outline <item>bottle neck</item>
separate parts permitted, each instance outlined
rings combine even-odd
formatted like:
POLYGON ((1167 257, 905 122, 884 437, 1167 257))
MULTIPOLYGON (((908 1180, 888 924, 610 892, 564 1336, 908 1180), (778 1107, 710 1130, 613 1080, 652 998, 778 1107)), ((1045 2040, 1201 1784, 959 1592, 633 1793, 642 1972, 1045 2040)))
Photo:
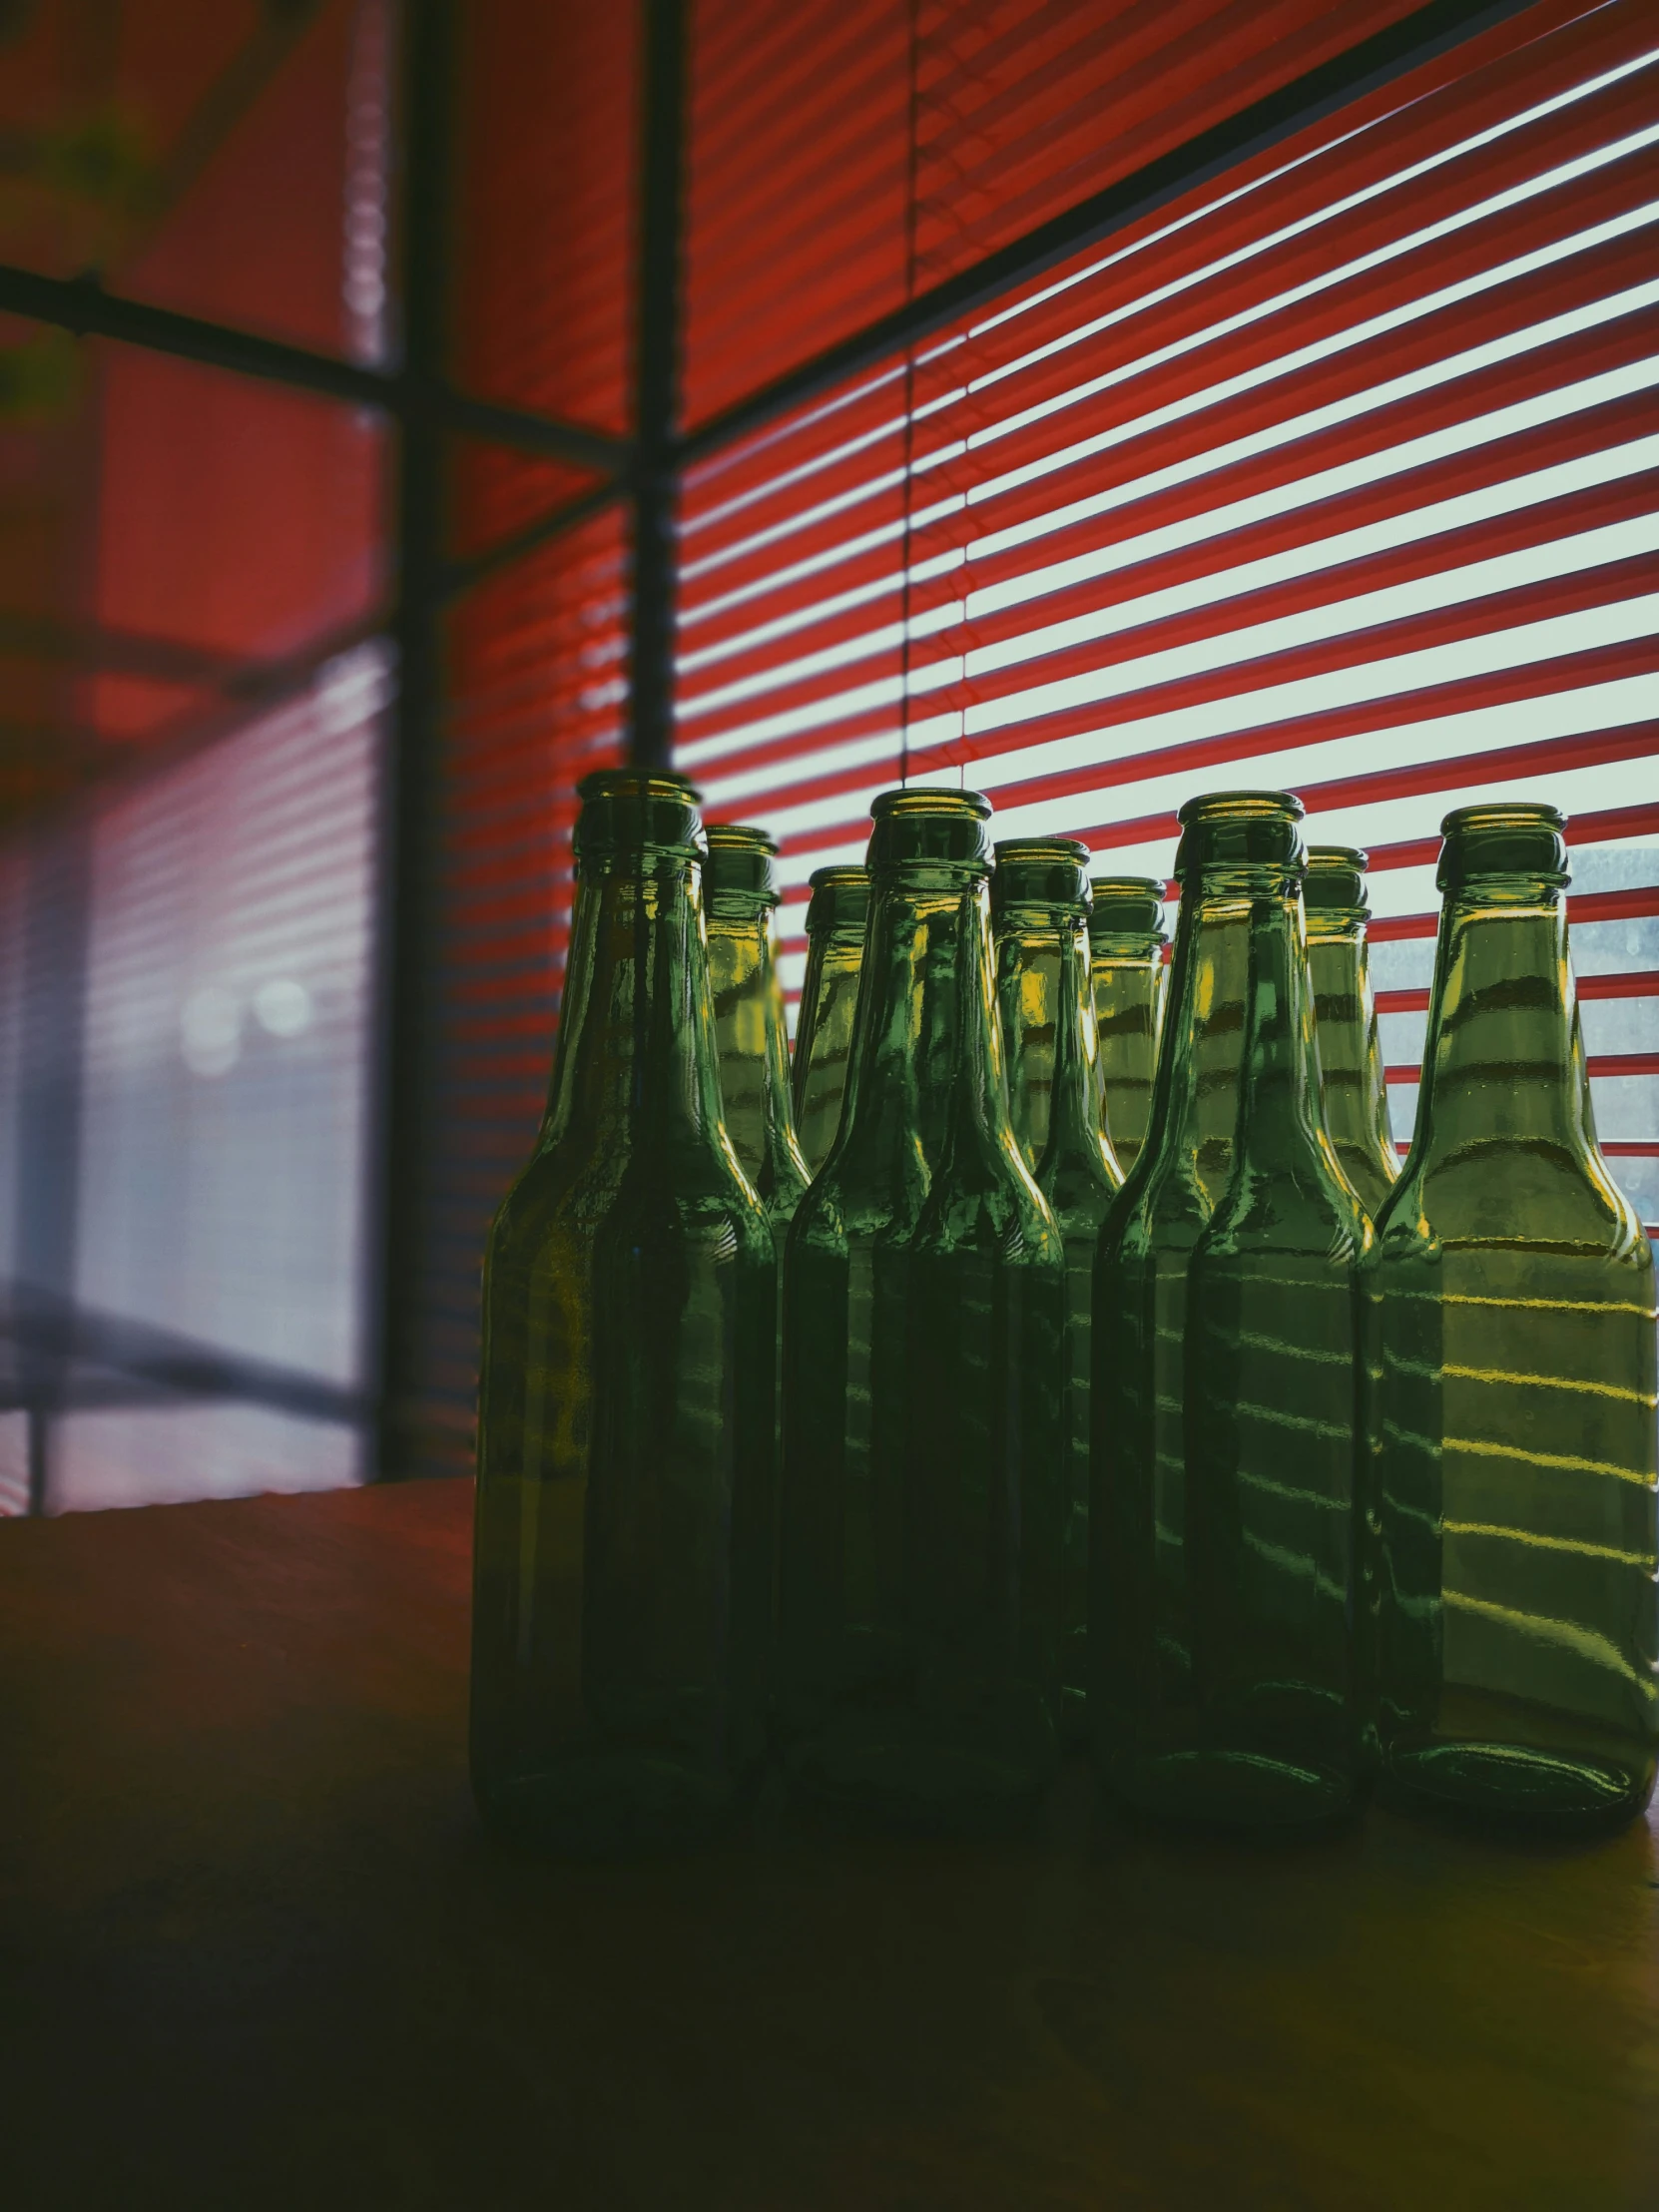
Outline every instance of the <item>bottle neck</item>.
POLYGON ((1385 1079, 1375 999, 1371 983, 1364 913, 1314 909, 1308 913, 1307 936, 1309 971, 1314 995, 1326 1130, 1341 1159, 1351 1151, 1372 1155, 1390 1179, 1398 1172, 1387 1108, 1385 1079))
POLYGON ((706 946, 701 913, 701 870, 693 861, 649 852, 586 863, 577 888, 570 955, 550 1098, 541 1138, 543 1150, 566 1141, 589 1150, 624 1133, 631 1149, 690 1140, 718 1141, 723 1129, 706 946))
POLYGON ((996 1003, 1013 1130, 1028 1168, 1034 1172, 1048 1142, 1059 1043, 1059 1006, 1072 980, 1072 954, 1081 936, 1081 918, 1066 906, 1021 899, 995 917, 996 1003))
POLYGON ((1147 1133, 1130 1179, 1142 1191, 1155 1181, 1183 1190, 1200 1220, 1206 1220, 1225 1190, 1231 1171, 1238 1114, 1239 1078, 1248 974, 1251 907, 1247 889, 1235 880, 1243 870, 1220 868, 1203 871, 1185 887, 1178 911, 1163 1027, 1147 1133))
POLYGON ((708 958, 726 1126, 743 1169, 765 1200, 802 1191, 809 1177, 795 1141, 790 1104, 790 1069, 781 993, 777 982, 775 928, 770 901, 721 901, 707 917, 708 958))
POLYGON ((878 871, 872 894, 843 1106, 828 1167, 883 1205, 902 1223, 918 1213, 951 1131, 953 1093, 965 1088, 969 1110, 994 1111, 1005 1126, 1007 1109, 995 1029, 988 895, 985 875, 945 864, 911 863, 878 871))
POLYGON ((1448 896, 1441 915, 1418 1112, 1415 1166, 1431 1166, 1476 1147, 1549 1142, 1587 1161, 1594 1143, 1585 1123, 1585 1073, 1561 891, 1541 885, 1496 892, 1467 883, 1448 896))
POLYGON ((1057 1212, 1068 1211, 1087 1190, 1107 1194, 1122 1183, 1122 1173, 1101 1128, 1098 1053, 1089 943, 1081 922, 1069 923, 1062 937, 1055 1011, 1055 1045, 1047 1142, 1037 1172, 1038 1185, 1057 1212))
POLYGON ((1256 1176, 1296 1169, 1317 1158, 1328 1167, 1314 1002, 1309 986, 1304 914, 1298 877, 1265 869, 1249 897, 1249 969, 1236 1150, 1241 1172, 1256 1176))

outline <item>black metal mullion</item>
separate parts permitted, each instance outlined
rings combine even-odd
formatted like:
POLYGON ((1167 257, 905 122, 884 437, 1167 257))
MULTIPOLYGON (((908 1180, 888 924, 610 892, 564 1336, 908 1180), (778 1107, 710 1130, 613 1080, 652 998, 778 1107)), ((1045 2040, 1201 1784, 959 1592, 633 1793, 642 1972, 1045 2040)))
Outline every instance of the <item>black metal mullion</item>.
MULTIPOLYGON (((378 1267, 370 1319, 377 1389, 373 1471, 381 1478, 408 1475, 416 1464, 422 1405, 421 1292, 425 1274, 432 1037, 429 1003, 436 966, 441 865, 439 817, 442 582, 444 573, 444 441, 432 410, 415 405, 400 422, 397 533, 397 704, 383 761, 380 919, 380 1141, 370 1175, 378 1267)), ((456 21, 454 0, 405 0, 402 13, 404 130, 402 247, 405 376, 418 396, 443 374, 450 233, 450 152, 456 21)))
POLYGON ((638 286, 636 337, 634 514, 630 654, 630 759, 640 768, 665 769, 673 762, 676 530, 679 480, 678 424, 680 375, 682 227, 688 12, 683 0, 642 0, 644 39, 638 286))
POLYGON ((454 391, 440 375, 380 369, 112 293, 92 274, 65 280, 0 263, 0 309, 74 333, 134 344, 225 370, 380 410, 391 416, 437 422, 459 432, 610 474, 626 471, 631 458, 627 442, 599 431, 454 391))

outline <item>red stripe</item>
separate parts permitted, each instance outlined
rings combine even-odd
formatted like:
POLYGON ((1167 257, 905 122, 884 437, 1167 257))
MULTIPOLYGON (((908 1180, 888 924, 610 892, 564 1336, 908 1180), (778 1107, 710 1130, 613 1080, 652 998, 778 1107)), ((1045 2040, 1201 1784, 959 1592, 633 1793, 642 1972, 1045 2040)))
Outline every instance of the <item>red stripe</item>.
MULTIPOLYGON (((1606 1079, 1659 1074, 1659 1053, 1635 1053, 1631 1054, 1592 1055, 1587 1058, 1587 1070, 1592 1079, 1606 1079)), ((1403 1063, 1386 1066, 1385 1079, 1391 1083, 1417 1083, 1420 1079, 1420 1063, 1403 1063)))
MULTIPOLYGON (((1583 974, 1576 978, 1577 996, 1581 999, 1633 999, 1659 996, 1659 969, 1583 974)), ((1392 1014, 1427 1011, 1430 997, 1429 988, 1424 987, 1378 991, 1375 1004, 1379 1013, 1392 1014)))

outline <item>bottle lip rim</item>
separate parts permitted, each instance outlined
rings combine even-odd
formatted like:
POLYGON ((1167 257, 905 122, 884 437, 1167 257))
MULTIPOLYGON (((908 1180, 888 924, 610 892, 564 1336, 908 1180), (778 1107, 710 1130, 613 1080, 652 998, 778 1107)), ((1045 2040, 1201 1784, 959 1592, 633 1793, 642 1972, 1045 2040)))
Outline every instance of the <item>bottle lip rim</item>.
POLYGON ((1219 821, 1258 819, 1281 819, 1296 823, 1304 819, 1306 811, 1301 800, 1292 793, 1264 790, 1237 790, 1201 795, 1184 803, 1178 811, 1177 820, 1182 828, 1219 821))
POLYGON ((1008 862, 1063 863, 1080 867, 1085 866, 1090 855, 1088 845, 1077 839, 1058 836, 1049 838, 1015 838, 996 841, 992 847, 998 867, 1008 862))
POLYGON ((718 844, 734 851, 758 851, 776 857, 779 848, 771 833, 760 826, 705 823, 705 834, 711 848, 718 844))
POLYGON ((1162 905, 1168 897, 1167 879, 1147 876, 1092 876, 1090 882, 1098 904, 1103 896, 1109 900, 1135 898, 1144 900, 1151 899, 1162 905))
POLYGON ((984 795, 964 789, 924 786, 905 786, 882 792, 870 803, 871 819, 879 820, 906 813, 928 813, 969 817, 981 821, 989 820, 993 811, 991 803, 984 795))
POLYGON ((1570 818, 1552 805, 1540 802, 1488 801, 1454 809, 1443 818, 1440 826, 1441 835, 1447 839, 1487 830, 1544 830, 1563 835, 1570 818))
POLYGON ((861 864, 838 863, 822 867, 813 871, 808 878, 809 888, 814 890, 824 887, 864 887, 870 883, 870 871, 861 864))
POLYGON ((1369 854, 1364 848, 1331 844, 1310 844, 1306 847, 1306 859, 1310 873, 1317 868, 1322 871, 1366 873, 1369 869, 1369 854))
POLYGON ((611 768, 592 771, 577 783, 577 797, 585 803, 598 797, 645 797, 680 801, 699 808, 702 803, 702 792, 687 778, 673 771, 611 768))

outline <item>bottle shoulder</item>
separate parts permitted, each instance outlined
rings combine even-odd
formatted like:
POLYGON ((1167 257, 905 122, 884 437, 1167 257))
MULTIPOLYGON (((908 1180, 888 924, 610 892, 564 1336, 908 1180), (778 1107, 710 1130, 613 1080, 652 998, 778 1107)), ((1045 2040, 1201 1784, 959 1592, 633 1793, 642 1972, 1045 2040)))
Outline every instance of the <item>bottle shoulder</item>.
POLYGON ((1523 1143, 1486 1142, 1445 1158, 1408 1163, 1378 1215, 1378 1252, 1383 1265, 1423 1247, 1449 1246, 1506 1250, 1533 1249, 1604 1255, 1620 1264, 1632 1264, 1637 1248, 1646 1249, 1646 1239, 1636 1210, 1598 1159, 1568 1146, 1533 1140, 1523 1143))
POLYGON ((631 1145, 622 1137, 605 1146, 582 1145, 566 1139, 539 1149, 518 1176, 499 1207, 489 1235, 492 1258, 536 1248, 557 1235, 598 1236, 612 1221, 627 1221, 639 1228, 654 1223, 731 1242, 734 1253, 770 1254, 773 1236, 765 1206, 738 1168, 728 1148, 712 1135, 696 1144, 631 1145))

